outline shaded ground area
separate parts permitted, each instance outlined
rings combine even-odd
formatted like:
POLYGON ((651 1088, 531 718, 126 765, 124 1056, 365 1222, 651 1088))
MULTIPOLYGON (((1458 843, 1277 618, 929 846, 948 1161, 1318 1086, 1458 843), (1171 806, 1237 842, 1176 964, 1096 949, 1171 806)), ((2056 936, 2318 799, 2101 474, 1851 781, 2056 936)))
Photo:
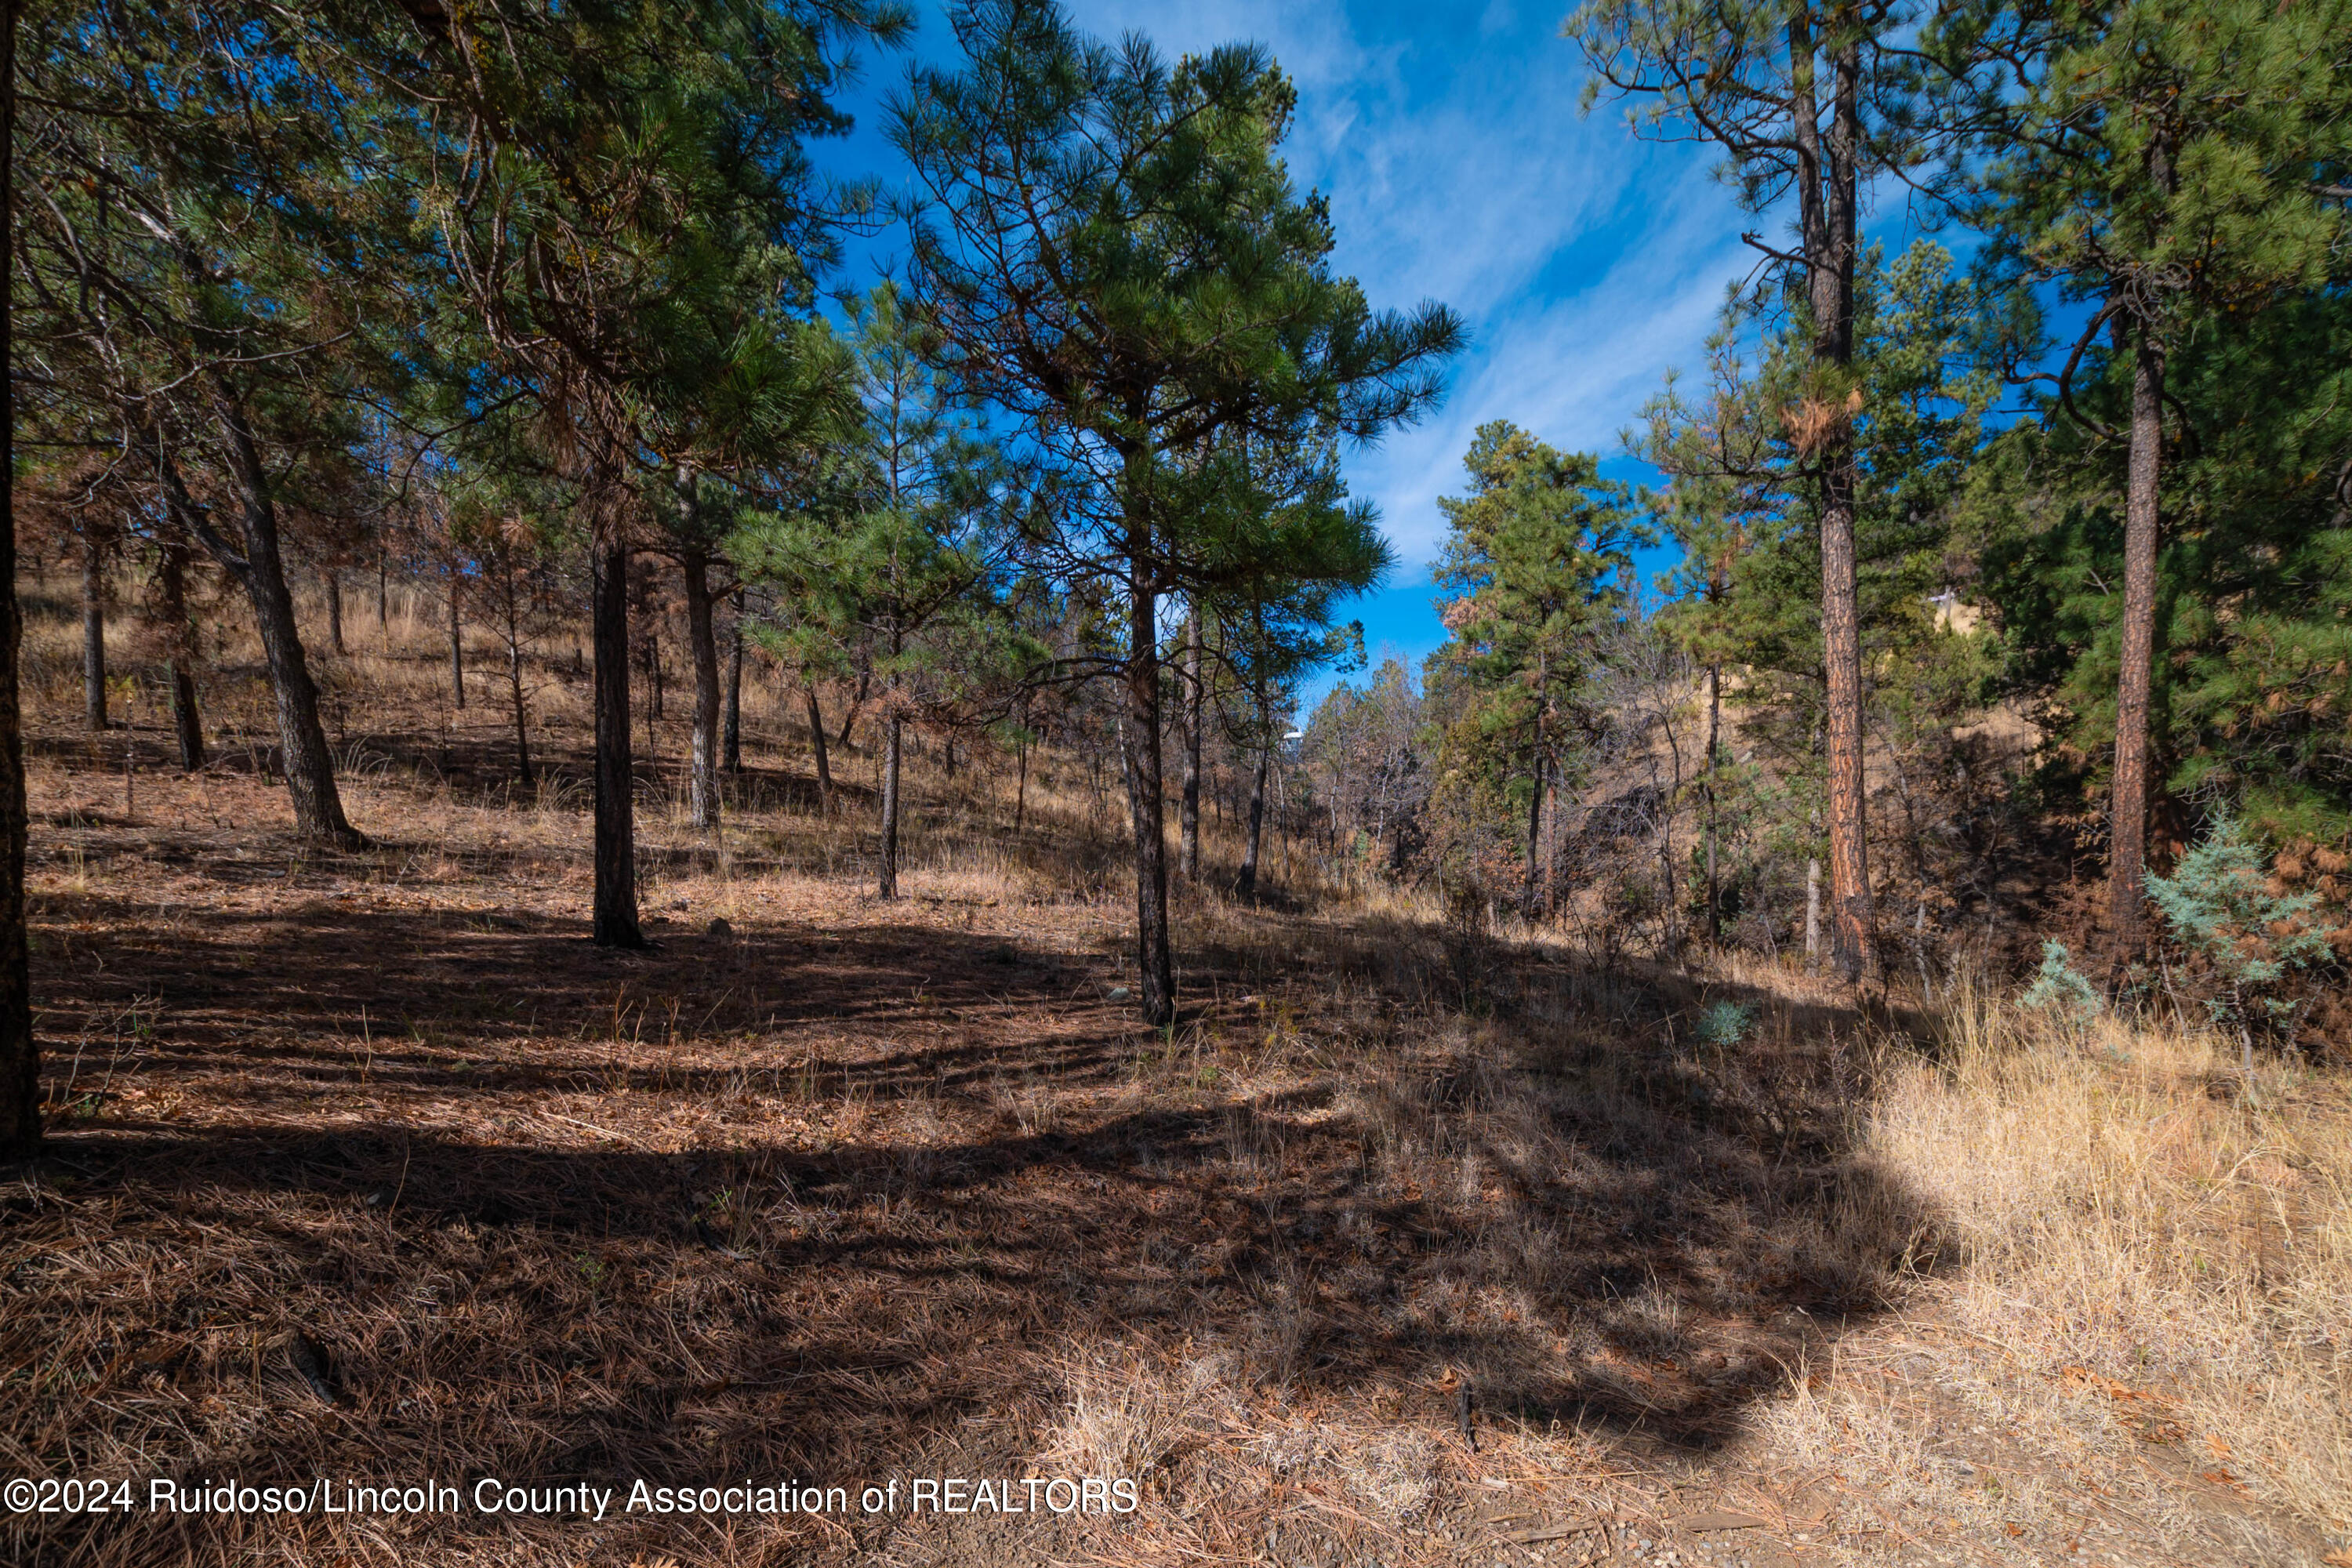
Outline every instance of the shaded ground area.
MULTIPOLYGON (((544 893, 467 908, 465 858, 426 889, 388 875, 398 852, 271 867, 258 841, 204 862, 47 894, 40 976, 61 1117, 49 1165, 8 1195, 10 1421, 26 1455, 58 1471, 371 1475, 431 1455, 430 1469, 548 1480, 790 1476, 839 1484, 977 1444, 1002 1463, 1034 1454, 1086 1367, 1181 1355, 1256 1398, 1377 1404, 1405 1426, 1457 1444, 1459 1379, 1486 1423, 1590 1425, 1705 1448, 1841 1319, 1874 1309, 1884 1272, 1927 1221, 1839 1151, 1837 1062, 1787 1029, 1710 1067, 1605 1008, 1671 1009, 1669 999, 1531 969, 1468 1023, 1443 1004, 1457 968, 1432 938, 1233 912, 1188 958, 1189 1014, 1174 1032, 1138 1031, 1112 999, 1118 966, 1049 907, 840 904, 831 923, 767 914, 761 889, 737 889, 726 931, 707 931, 710 897, 671 900, 660 952, 620 958, 590 949, 544 893)), ((167 1562, 244 1527, 232 1521, 101 1519, 35 1526, 43 1558, 167 1562)), ((549 1550, 667 1551, 677 1528, 639 1521, 544 1528, 549 1550)), ((391 1538, 506 1551, 518 1526, 476 1520, 397 1521, 391 1538)), ((738 1554, 839 1544, 797 1520, 738 1554)), ((306 1522, 323 1555, 346 1526, 306 1522)))
POLYGON ((608 955, 580 940, 579 824, 539 813, 368 811, 406 837, 355 857, 307 856, 272 836, 255 780, 153 786, 145 814, 110 819, 89 776, 47 799, 35 957, 56 1118, 51 1155, 0 1192, 0 1467, 13 1474, 211 1480, 672 1485, 790 1480, 847 1489, 912 1476, 1094 1476, 1138 1483, 1133 1515, 667 1518, 28 1516, 0 1521, 0 1555, 40 1564, 216 1561, 510 1563, 1426 1561, 1701 1562, 1960 1560, 1973 1549, 1856 1519, 1834 1473, 1781 1474, 1739 1448, 1759 1400, 1780 1397, 1939 1266, 1939 1227, 1923 1204, 1852 1152, 1871 1068, 1850 1018, 1738 986, 1588 972, 1560 957, 1368 916, 1332 920, 1197 903, 1181 919, 1186 1014, 1171 1031, 1139 1030, 1124 1005, 1120 908, 942 878, 887 906, 848 885, 656 850, 656 952, 608 955), (1747 1009, 1736 1039, 1693 1029, 1715 1002, 1747 1009))

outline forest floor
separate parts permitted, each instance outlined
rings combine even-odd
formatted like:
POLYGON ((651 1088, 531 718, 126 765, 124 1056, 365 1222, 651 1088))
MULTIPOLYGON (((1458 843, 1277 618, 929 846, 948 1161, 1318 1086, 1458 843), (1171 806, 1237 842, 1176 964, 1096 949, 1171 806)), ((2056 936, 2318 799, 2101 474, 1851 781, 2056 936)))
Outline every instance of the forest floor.
POLYGON ((108 1510, 0 1519, 0 1558, 26 1564, 371 1563, 1383 1564, 2348 1563, 2352 1087, 2340 1071, 2275 1061, 2250 1082, 2193 1033, 2113 1028, 2028 1057, 1979 998, 1864 1020, 1794 973, 1593 972, 1564 947, 1449 930, 1402 904, 1180 895, 1181 1021, 1146 1030, 1125 1000, 1132 914, 1116 848, 1045 783, 1017 841, 1003 795, 932 777, 903 900, 870 898, 855 829, 818 819, 797 758, 758 747, 724 833, 698 837, 647 795, 645 953, 593 949, 580 773, 517 796, 488 719, 351 748, 351 814, 376 843, 345 856, 297 847, 283 795, 238 754, 185 778, 144 729, 127 804, 122 738, 41 731, 33 743, 34 968, 53 1114, 49 1153, 0 1184, 0 1473, 133 1484, 108 1510), (456 1486, 454 1510, 336 1514, 150 1511, 154 1479, 304 1486, 456 1486), (820 1510, 691 1517, 626 1510, 636 1480, 656 1486, 843 1488, 820 1510), (612 1489, 604 1518, 478 1510, 480 1479, 612 1489), (1062 1477, 1132 1480, 1134 1510, 1055 1512, 1062 1477), (1719 1000, 1749 1010, 1738 1039, 1702 1043, 1692 1022, 1719 1000), (990 1482, 919 1510, 918 1480, 990 1482))

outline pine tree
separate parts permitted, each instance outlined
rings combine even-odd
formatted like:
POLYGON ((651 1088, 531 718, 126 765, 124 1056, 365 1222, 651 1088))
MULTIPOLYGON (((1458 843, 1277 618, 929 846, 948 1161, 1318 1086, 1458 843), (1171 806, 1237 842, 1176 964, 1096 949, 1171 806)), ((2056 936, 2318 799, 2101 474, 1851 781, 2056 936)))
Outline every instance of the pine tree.
MULTIPOLYGON (((440 307, 434 331, 453 415, 489 403, 527 405, 560 477, 574 489, 590 536, 596 737, 594 939, 601 946, 640 947, 634 858, 634 774, 628 688, 630 558, 649 541, 646 479, 751 467, 821 415, 833 392, 821 338, 803 321, 817 277, 837 256, 836 215, 820 195, 803 143, 848 127, 831 100, 840 51, 902 37, 910 22, 898 7, 856 0, 698 0, 694 5, 543 7, 531 0, 490 0, 467 8, 415 10, 409 41, 387 29, 373 54, 346 49, 364 77, 352 89, 386 111, 378 132, 414 175, 419 247, 445 261, 428 294, 440 307)), ((716 685, 707 659, 697 657, 698 686, 716 685)))
MULTIPOLYGON (((2352 300, 2331 289, 2279 303, 2247 318, 2208 321, 2168 353, 2167 382, 2181 440, 2162 474, 2154 637, 2166 655, 2152 667, 2148 707, 2158 784, 2173 800, 2224 806, 2252 833, 2273 843, 2337 840, 2352 828, 2352 760, 2341 747, 2342 715, 2352 710, 2352 300)), ((2114 748, 2122 623, 2114 585, 2122 574, 2126 543, 2124 448, 2090 432, 2129 407, 2131 357, 2092 349, 2074 379, 2079 421, 2045 401, 2050 417, 2005 433, 1975 475, 1971 506, 1987 596, 1999 610, 1999 637, 2010 690, 2038 701, 2053 742, 2040 782, 2058 800, 2097 780, 2090 760, 2114 748)))
POLYGON ((191 6, 124 5, 92 15, 42 5, 26 21, 19 67, 40 105, 24 145, 43 200, 21 204, 20 247, 34 304, 20 346, 42 395, 19 413, 48 446, 101 449, 144 470, 183 536, 196 541, 247 593, 265 654, 298 835, 346 847, 362 842, 344 814, 289 584, 289 506, 310 482, 335 483, 362 433, 349 411, 398 380, 381 330, 396 227, 365 159, 353 154, 340 94, 314 64, 312 22, 281 8, 237 0, 205 0, 191 6))
MULTIPOLYGON (((1646 407, 1631 446, 1668 477, 1664 515, 1686 549, 1683 566, 1669 577, 1662 626, 1704 669, 1739 668, 1731 704, 1743 714, 1743 732, 1779 779, 1731 772, 1709 742, 1704 803, 1711 814, 1736 794, 1739 816, 1805 858, 1816 855, 1828 793, 1822 757, 1831 707, 1824 631, 1818 610, 1822 539, 1810 516, 1810 429, 1797 413, 1812 368, 1809 329, 1770 318, 1752 301, 1734 301, 1710 345, 1706 374, 1694 385, 1678 375, 1646 407)), ((1989 673, 1979 640, 1951 633, 1937 612, 1954 589, 1953 525, 1978 450, 1995 385, 1973 363, 1975 293, 1939 247, 1921 240, 1893 259, 1868 248, 1855 281, 1855 349, 1848 369, 1860 397, 1851 433, 1858 482, 1853 493, 1857 628, 1864 658, 1864 719, 1885 741, 1899 810, 1875 814, 1877 845, 1902 844, 1925 896, 1930 880, 1906 783, 1910 770, 1949 774, 1952 720, 1985 697, 1989 673)))
POLYGON ((2208 313, 2252 310, 2284 291, 2319 285, 2344 232, 2338 210, 2347 166, 2347 81, 2352 81, 2352 5, 2337 0, 2284 5, 2256 0, 2070 0, 2053 5, 1958 6, 1939 24, 1930 52, 1974 54, 1990 61, 1976 76, 1979 151, 1993 159, 1970 209, 2014 274, 2094 306, 2059 371, 2042 374, 2068 418, 2089 419, 2074 395, 2074 372, 2102 332, 2131 377, 2127 412, 2119 428, 2100 421, 2091 430, 2128 448, 2110 814, 2108 926, 2118 964, 2139 951, 2151 773, 2150 718, 2157 643, 2160 507, 2169 358, 2208 313))
POLYGON ((1656 541, 1654 532, 1638 521, 1628 487, 1601 479, 1594 456, 1559 452, 1506 422, 1481 425, 1463 464, 1473 478, 1468 496, 1440 499, 1449 532, 1436 574, 1438 587, 1454 595, 1441 607, 1451 638, 1442 655, 1457 665, 1472 699, 1454 721, 1480 736, 1476 753, 1508 770, 1496 784, 1502 797, 1523 806, 1527 847, 1519 904, 1527 919, 1549 900, 1544 884, 1541 823, 1548 793, 1573 788, 1580 721, 1577 712, 1595 632, 1624 609, 1635 547, 1656 541))
POLYGON ((1794 195, 1797 248, 1787 251, 1753 234, 1742 237, 1780 270, 1807 336, 1808 360, 1790 402, 1821 540, 1819 615, 1826 676, 1827 800, 1836 960, 1849 981, 1877 971, 1874 906, 1865 853, 1863 657, 1854 533, 1855 491, 1862 482, 1853 434, 1864 395, 1853 378, 1861 195, 1865 179, 1915 163, 1918 137, 1900 110, 1911 68, 1906 19, 1893 7, 1835 0, 1586 0, 1563 28, 1580 46, 1592 73, 1586 107, 1604 93, 1647 101, 1630 117, 1637 131, 1712 141, 1724 149, 1746 206, 1761 212, 1794 195))
MULTIPOLYGON (((1436 306, 1404 318, 1372 312, 1353 283, 1329 274, 1330 227, 1321 201, 1296 194, 1276 153, 1287 127, 1294 94, 1262 50, 1226 47, 1171 69, 1138 37, 1116 50, 1080 35, 1047 0, 989 0, 951 13, 967 68, 917 71, 898 105, 895 136, 929 205, 915 226, 912 280, 961 387, 1009 411, 1071 479, 1048 546, 1057 573, 1116 582, 1126 603, 1124 647, 1102 666, 1125 689, 1123 740, 1136 859, 1140 1010, 1156 1026, 1174 1018, 1174 977, 1167 929, 1161 743, 1162 598, 1250 572, 1245 532, 1204 541, 1201 522, 1270 519, 1264 508, 1206 508, 1187 498, 1189 467, 1214 449, 1224 465, 1253 437, 1292 443, 1318 425, 1340 437, 1365 441, 1426 407, 1439 392, 1434 368, 1460 342, 1459 321, 1436 306)), ((1321 571, 1336 582, 1358 564, 1344 559, 1321 571)))
POLYGON ((1024 475, 984 436, 976 415, 929 361, 938 345, 894 284, 872 290, 856 309, 856 375, 865 424, 824 479, 834 489, 825 505, 799 504, 748 514, 730 549, 791 607, 789 623, 771 624, 769 638, 804 668, 835 666, 855 647, 867 649, 867 668, 883 681, 883 765, 877 897, 897 898, 901 841, 904 731, 908 720, 929 708, 941 711, 992 685, 1001 689, 1037 658, 1035 652, 998 614, 1031 493, 1024 475))
MULTIPOLYGON (((35 1153, 42 1135, 38 1044, 32 1028, 24 879, 28 824, 18 668, 22 619, 16 592, 16 530, 14 498, 16 407, 14 374, 7 376, 7 428, 0 434, 0 471, 12 477, 8 495, 0 495, 0 579, 8 588, 0 604, 0 1160, 18 1160, 35 1153)), ((16 47, 18 0, 0 4, 0 26, 6 33, 0 44, 0 215, 16 213, 16 47)), ((0 364, 14 369, 13 290, 0 304, 0 364)))

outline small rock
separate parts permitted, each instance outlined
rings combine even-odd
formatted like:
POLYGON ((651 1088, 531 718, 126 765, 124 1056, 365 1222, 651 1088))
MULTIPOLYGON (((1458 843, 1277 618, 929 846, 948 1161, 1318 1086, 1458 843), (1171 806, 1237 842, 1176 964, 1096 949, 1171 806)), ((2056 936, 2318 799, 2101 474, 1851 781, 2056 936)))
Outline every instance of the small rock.
POLYGON ((1128 1000, 1131 994, 1130 988, 1124 986, 1117 986, 1110 989, 1108 994, 1108 999, 1115 1002, 1128 1000))

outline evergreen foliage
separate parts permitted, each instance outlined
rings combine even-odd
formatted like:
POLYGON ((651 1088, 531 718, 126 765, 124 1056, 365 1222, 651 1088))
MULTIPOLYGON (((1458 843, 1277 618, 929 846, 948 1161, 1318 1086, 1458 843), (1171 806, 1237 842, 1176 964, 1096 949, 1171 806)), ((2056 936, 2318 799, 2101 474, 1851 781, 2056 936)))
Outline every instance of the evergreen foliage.
POLYGON ((1368 441, 1422 413, 1440 394, 1439 366, 1461 343, 1459 320, 1434 304, 1405 315, 1374 311, 1354 282, 1329 270, 1332 231, 1322 199, 1296 192, 1276 151, 1289 129, 1295 91, 1262 49, 1231 45, 1171 67, 1139 37, 1118 49, 1083 35, 1051 0, 982 0, 950 14, 966 68, 917 70, 896 105, 893 135, 926 202, 913 216, 913 286, 959 387, 1004 411, 1060 473, 1065 501, 1039 519, 1037 556, 1059 575, 1112 584, 1127 606, 1123 644, 1096 657, 1128 694, 1121 729, 1136 851, 1140 1009, 1155 1026, 1173 1018, 1174 982, 1167 930, 1160 740, 1162 596, 1235 594, 1261 607, 1283 601, 1252 584, 1295 584, 1311 598, 1369 587, 1387 563, 1367 508, 1338 506, 1337 474, 1320 451, 1337 440, 1368 441))
POLYGON ((2090 982, 2074 967, 2067 946, 2052 939, 2043 942, 2042 963, 2020 1001, 2028 1008, 2050 1012, 2069 1022, 2080 1025, 2090 1022, 2105 1011, 2105 1003, 2090 982))
POLYGON ((1736 1047, 1747 1038, 1754 1025, 1756 1012, 1753 1007, 1727 1000, 1718 1000, 1701 1013, 1693 1028, 1693 1037, 1703 1047, 1718 1050, 1728 1050, 1736 1047))
MULTIPOLYGON (((2352 470, 2352 300, 2336 290, 2287 302, 2242 321, 2210 321, 2171 356, 2171 383, 2189 417, 2186 449, 2165 477, 2151 710, 2158 777, 2173 797, 2227 803, 2249 829, 2278 842, 2337 839, 2352 826, 2352 754, 2341 743, 2341 720, 2352 702, 2352 518, 2344 482, 2352 470)), ((2055 745, 2047 761, 2050 785, 2066 796, 2105 786, 2114 731, 2123 540, 2117 450, 2063 417, 2021 425, 1993 441, 1971 477, 1969 542, 1981 563, 1984 595, 1997 610, 2000 679, 2008 690, 2036 700, 2055 745)), ((2076 400, 2095 419, 2125 397, 2126 370, 2103 353, 2089 357, 2076 400)))
POLYGON ((2171 877, 2148 876, 2147 890, 2178 942, 2210 963, 2228 994, 2208 1002, 2218 1016, 2282 1025, 2294 1011, 2293 1002, 2275 994, 2291 972, 2327 959, 2330 948, 2314 916, 2316 894, 2284 892, 2273 884, 2263 850, 2248 837, 2237 818, 2222 816, 2182 858, 2171 877))
MULTIPOLYGON (((948 11, 954 51, 909 68, 888 112, 903 199, 819 166, 860 60, 907 42, 915 14, 896 0, 29 2, 12 10, 11 513, 82 565, 84 731, 110 730, 109 571, 144 575, 183 764, 204 766, 200 629, 229 586, 255 621, 297 835, 319 849, 359 848, 327 738, 350 574, 429 575, 449 615, 451 709, 466 705, 462 614, 501 638, 516 781, 541 774, 526 648, 587 603, 595 941, 637 947, 634 667, 660 682, 677 593, 694 689, 690 818, 708 836, 740 754, 744 645, 798 681, 821 802, 835 805, 827 749, 880 733, 877 892, 897 894, 905 734, 1014 751, 1021 826, 1032 745, 1050 738, 1104 805, 1124 780, 1142 1016, 1176 1019, 1162 763, 1168 705, 1181 712, 1183 875, 1202 879, 1202 798, 1247 822, 1235 886, 1257 898, 1265 832, 1353 878, 1434 884, 1474 996, 1498 912, 1678 963, 1692 939, 1876 979, 2002 948, 2022 915, 2086 921, 2109 975, 2210 973, 2221 1016, 2294 1034, 2352 922, 2352 0, 1942 0, 1926 8, 1812 0, 1583 0, 1565 29, 1641 135, 1710 143, 1745 209, 1790 221, 1739 237, 1761 257, 1688 377, 1670 376, 1623 440, 1662 481, 1642 491, 1483 409, 1433 570, 1448 638, 1426 664, 1336 687, 1286 748, 1311 675, 1364 662, 1349 605, 1394 564, 1376 509, 1349 488, 1350 458, 1435 406, 1465 330, 1444 305, 1383 310, 1337 268, 1332 204, 1286 163, 1299 93, 1265 49, 1236 44, 1182 58, 1088 37, 1054 0, 967 0, 948 11), (848 235, 902 225, 904 281, 843 280, 848 235), (2071 903, 2079 866, 2105 859, 2105 910, 2071 903), (324 643, 296 620, 301 577, 324 589, 324 643), (1970 266, 1920 233, 1949 221, 1974 231, 1970 266), (1653 585, 1633 573, 1662 532, 1681 556, 1653 585), (1899 223, 1867 199, 1897 184, 1918 198, 1899 223), (2143 942, 2152 899, 2169 950, 2143 942)), ((23 1100, 22 779, 0 771, 0 1068, 23 1100)), ((2100 999, 2053 940, 2027 1000, 2083 1019, 2100 999)), ((1702 1042, 1737 1041, 1748 1020, 1727 1002, 1696 1021, 1702 1042)))
POLYGON ((1547 791, 1575 787, 1578 738, 1591 726, 1579 710, 1601 634, 1624 611, 1632 584, 1633 549, 1655 541, 1654 531, 1639 521, 1627 487, 1600 478, 1597 458, 1588 454, 1562 454, 1505 421, 1481 426, 1463 462, 1473 481, 1468 495, 1439 500, 1449 531, 1436 574, 1450 639, 1441 653, 1458 700, 1437 765, 1441 793, 1496 803, 1528 820, 1523 901, 1531 911, 1539 895, 1540 816, 1547 791))

